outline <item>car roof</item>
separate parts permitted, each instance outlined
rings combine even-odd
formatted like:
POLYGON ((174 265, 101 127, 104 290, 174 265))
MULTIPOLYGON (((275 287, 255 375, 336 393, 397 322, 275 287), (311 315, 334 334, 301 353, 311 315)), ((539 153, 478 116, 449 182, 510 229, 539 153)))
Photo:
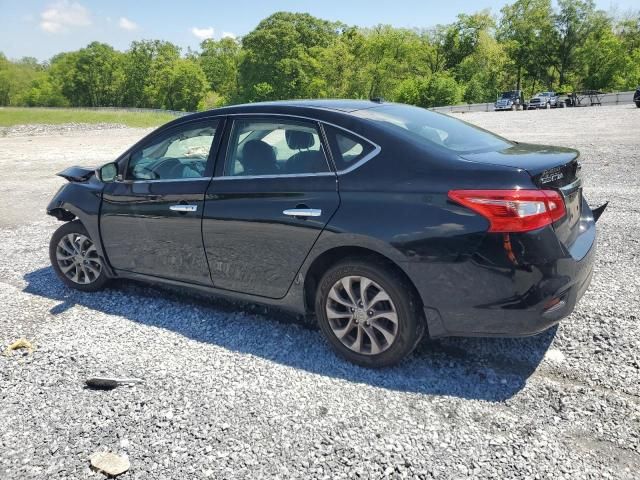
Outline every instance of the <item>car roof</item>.
POLYGON ((200 112, 190 115, 191 118, 203 116, 232 114, 274 112, 275 113, 290 113, 297 110, 310 110, 333 111, 339 113, 351 113, 360 110, 372 108, 382 105, 382 101, 339 99, 324 99, 310 100, 289 100, 265 102, 260 102, 232 105, 200 112))

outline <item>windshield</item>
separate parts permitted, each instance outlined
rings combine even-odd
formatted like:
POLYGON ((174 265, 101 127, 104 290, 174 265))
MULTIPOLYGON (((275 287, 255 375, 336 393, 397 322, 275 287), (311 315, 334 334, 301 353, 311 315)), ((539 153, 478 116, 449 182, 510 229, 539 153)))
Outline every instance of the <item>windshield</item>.
POLYGON ((501 96, 502 99, 510 99, 514 97, 517 97, 517 94, 514 92, 503 92, 501 96))
POLYGON ((419 141, 437 145, 458 153, 464 153, 480 151, 500 150, 511 146, 510 142, 496 135, 457 119, 421 108, 404 105, 394 104, 352 112, 354 115, 385 125, 408 132, 419 141))

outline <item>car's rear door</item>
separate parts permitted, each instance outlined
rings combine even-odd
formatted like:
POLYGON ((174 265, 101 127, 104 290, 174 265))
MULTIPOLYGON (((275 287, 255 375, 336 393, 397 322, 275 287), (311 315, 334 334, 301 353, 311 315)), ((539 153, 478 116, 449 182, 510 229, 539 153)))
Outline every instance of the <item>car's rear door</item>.
POLYGON ((121 180, 106 184, 103 194, 100 222, 100 228, 103 245, 110 263, 114 269, 186 282, 211 286, 210 275, 202 243, 201 225, 205 193, 213 172, 213 162, 222 131, 223 120, 211 118, 186 123, 161 132, 133 150, 122 167, 124 174, 121 180))
POLYGON ((286 294, 305 258, 324 227, 339 206, 336 176, 331 167, 319 126, 315 121, 272 116, 239 116, 229 122, 227 139, 216 167, 216 174, 207 191, 203 219, 203 240, 214 287, 272 298, 281 298, 286 294))

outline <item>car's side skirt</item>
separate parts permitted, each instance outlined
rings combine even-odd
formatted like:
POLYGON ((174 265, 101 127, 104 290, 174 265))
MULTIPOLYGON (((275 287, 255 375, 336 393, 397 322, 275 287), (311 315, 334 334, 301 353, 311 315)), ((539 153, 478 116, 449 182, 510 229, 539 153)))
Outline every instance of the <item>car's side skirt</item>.
POLYGON ((159 285, 175 287, 212 295, 223 298, 227 300, 248 303, 259 304, 276 307, 289 311, 296 314, 304 315, 306 313, 303 297, 302 285, 294 284, 283 298, 279 299, 275 299, 254 295, 241 293, 223 289, 169 279, 122 270, 114 270, 114 278, 121 278, 159 285))

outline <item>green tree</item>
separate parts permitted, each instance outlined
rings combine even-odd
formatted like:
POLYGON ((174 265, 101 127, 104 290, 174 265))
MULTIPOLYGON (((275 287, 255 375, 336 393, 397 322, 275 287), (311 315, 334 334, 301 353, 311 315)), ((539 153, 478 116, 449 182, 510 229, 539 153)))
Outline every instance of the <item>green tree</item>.
POLYGON ((43 71, 43 66, 37 63, 35 59, 27 57, 17 61, 10 61, 2 54, 0 54, 0 105, 21 105, 23 102, 23 98, 33 81, 45 75, 43 71))
POLYGON ((511 70, 515 70, 515 89, 522 90, 523 76, 537 77, 550 66, 550 60, 548 52, 548 44, 551 38, 553 30, 553 12, 550 0, 518 0, 512 4, 504 6, 501 11, 502 15, 498 29, 497 38, 503 45, 511 61, 509 65, 511 70))
POLYGON ((199 64, 195 61, 191 59, 179 59, 172 64, 170 69, 165 70, 165 74, 156 86, 160 108, 164 108, 174 110, 195 111, 205 95, 207 84, 207 79, 199 64))
POLYGON ((307 14, 298 13, 278 12, 261 21, 255 29, 244 37, 242 42, 244 53, 239 69, 241 93, 245 100, 296 98, 311 96, 313 80, 319 75, 320 63, 318 59, 323 48, 327 47, 337 36, 340 26, 335 23, 319 19, 307 14), (262 86, 256 89, 257 84, 262 86))
POLYGON ((577 62, 576 51, 587 39, 591 31, 595 7, 593 0, 558 0, 559 11, 554 16, 555 28, 553 38, 555 65, 559 76, 558 83, 565 86, 570 75, 575 71, 577 62))
POLYGON ((180 48, 170 42, 157 40, 133 41, 130 48, 125 55, 124 68, 125 78, 123 103, 128 106, 154 108, 161 108, 163 101, 158 89, 172 70, 174 63, 180 59, 180 48))
POLYGON ((601 17, 594 22, 592 29, 585 42, 577 48, 575 54, 579 71, 580 84, 587 89, 609 90, 616 87, 616 80, 620 73, 625 69, 627 58, 623 42, 613 32, 610 19, 601 11, 597 16, 601 17))
POLYGON ((478 44, 480 37, 483 33, 487 33, 492 34, 495 27, 495 22, 487 10, 470 15, 464 14, 458 14, 458 20, 442 31, 443 38, 441 42, 445 57, 445 67, 448 69, 453 69, 463 61, 463 59, 472 54, 475 50, 478 44))
POLYGON ((122 105, 125 74, 124 69, 124 54, 103 43, 93 42, 86 47, 76 52, 62 54, 53 58, 51 62, 51 73, 55 83, 59 84, 64 95, 73 106, 115 106, 122 105))
POLYGON ((505 82, 505 71, 508 64, 508 56, 503 45, 487 32, 481 32, 475 50, 471 54, 464 58, 455 70, 458 81, 464 89, 464 100, 470 103, 491 101, 495 99, 498 92, 505 82))
POLYGON ((204 40, 201 44, 201 52, 198 57, 200 64, 209 84, 209 88, 220 96, 220 103, 226 103, 238 98, 239 90, 239 66, 241 59, 241 46, 239 42, 231 38, 224 38, 218 41, 210 39, 204 40))

